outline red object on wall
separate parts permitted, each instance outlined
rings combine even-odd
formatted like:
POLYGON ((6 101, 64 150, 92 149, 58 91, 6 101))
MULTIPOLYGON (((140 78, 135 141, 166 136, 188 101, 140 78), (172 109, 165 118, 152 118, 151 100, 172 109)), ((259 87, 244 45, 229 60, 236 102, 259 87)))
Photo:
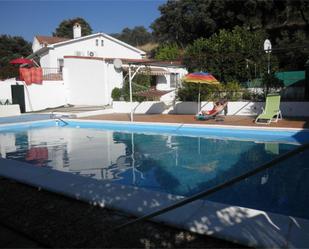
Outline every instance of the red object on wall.
POLYGON ((19 76, 20 80, 25 81, 26 85, 30 85, 33 83, 38 84, 42 84, 43 78, 43 73, 42 68, 37 68, 34 67, 30 68, 19 68, 19 76))
POLYGON ((19 68, 19 78, 22 82, 23 80, 24 82, 23 73, 26 68, 19 68))
POLYGON ((26 68, 20 68, 19 71, 20 75, 20 79, 24 81, 25 81, 26 84, 29 85, 32 83, 32 78, 30 69, 26 68))
POLYGON ((33 67, 29 70, 31 70, 31 77, 32 83, 41 84, 42 84, 43 79, 43 75, 42 68, 37 68, 33 67))
POLYGON ((33 63, 33 61, 29 59, 23 58, 16 58, 18 59, 14 59, 9 62, 11 64, 27 64, 32 65, 33 63))

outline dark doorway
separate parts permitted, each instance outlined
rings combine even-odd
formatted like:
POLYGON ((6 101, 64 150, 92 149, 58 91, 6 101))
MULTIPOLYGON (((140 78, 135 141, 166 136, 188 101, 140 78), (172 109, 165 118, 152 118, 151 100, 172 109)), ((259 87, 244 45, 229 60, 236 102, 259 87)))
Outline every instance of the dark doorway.
POLYGON ((23 85, 22 85, 11 85, 12 99, 12 103, 15 104, 19 104, 21 113, 25 113, 26 110, 25 105, 24 87, 23 85))
POLYGON ((156 77, 157 76, 152 75, 150 81, 150 87, 155 89, 156 87, 157 82, 156 77))

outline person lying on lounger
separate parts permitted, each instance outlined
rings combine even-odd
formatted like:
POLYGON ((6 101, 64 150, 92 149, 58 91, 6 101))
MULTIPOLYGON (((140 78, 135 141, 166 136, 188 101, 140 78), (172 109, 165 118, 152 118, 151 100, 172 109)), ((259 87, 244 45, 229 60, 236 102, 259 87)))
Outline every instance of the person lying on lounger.
POLYGON ((212 110, 204 111, 199 112, 196 118, 202 120, 213 118, 218 114, 224 110, 225 110, 225 116, 227 112, 227 101, 221 100, 223 101, 220 101, 214 102, 214 106, 212 110))

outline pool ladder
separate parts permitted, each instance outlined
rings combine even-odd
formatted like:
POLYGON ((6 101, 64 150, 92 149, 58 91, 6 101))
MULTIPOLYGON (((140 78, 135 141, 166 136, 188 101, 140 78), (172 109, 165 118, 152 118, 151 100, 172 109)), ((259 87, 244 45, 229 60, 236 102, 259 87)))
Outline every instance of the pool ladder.
POLYGON ((68 125, 68 122, 67 122, 62 119, 63 115, 60 116, 60 117, 56 115, 52 112, 51 111, 50 117, 51 119, 55 119, 57 123, 58 121, 59 123, 59 121, 63 123, 64 125, 68 125))
POLYGON ((135 219, 135 220, 125 223, 115 228, 114 230, 118 230, 123 228, 141 221, 147 220, 180 207, 197 200, 210 195, 218 191, 230 186, 247 178, 255 175, 267 169, 271 168, 281 162, 293 156, 303 152, 309 148, 309 143, 300 146, 293 150, 287 152, 282 155, 277 157, 262 165, 258 167, 239 176, 235 177, 216 186, 210 189, 196 194, 190 197, 185 198, 177 202, 154 212, 135 219))

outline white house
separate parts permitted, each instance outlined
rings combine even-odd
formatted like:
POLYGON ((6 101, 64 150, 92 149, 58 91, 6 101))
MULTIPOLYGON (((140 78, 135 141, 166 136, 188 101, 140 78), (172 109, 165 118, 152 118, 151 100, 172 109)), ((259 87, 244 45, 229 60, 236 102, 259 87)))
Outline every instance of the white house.
POLYGON ((69 39, 57 37, 35 36, 32 44, 33 53, 30 57, 39 59, 41 67, 50 68, 62 68, 64 63, 64 56, 82 56, 110 58, 121 58, 140 59, 146 56, 145 52, 138 49, 130 45, 112 37, 104 33, 98 33, 85 36, 81 36, 81 28, 79 24, 75 24, 73 28, 74 39, 69 39))
MULTIPOLYGON (((68 104, 77 105, 107 105, 112 103, 111 92, 116 87, 121 88, 129 66, 133 69, 140 67, 139 73, 143 73, 142 67, 147 66, 148 72, 156 77, 156 89, 163 91, 168 91, 176 89, 177 82, 187 71, 180 65, 173 62, 156 62, 148 60, 145 52, 110 36, 104 33, 98 33, 85 36, 81 36, 81 28, 79 24, 75 24, 73 28, 74 39, 70 39, 58 37, 39 36, 35 36, 32 44, 33 54, 27 57, 33 59, 43 68, 43 83, 40 85, 34 84, 30 85, 26 85, 22 82, 18 82, 18 87, 11 87, 17 83, 10 81, 10 86, 6 86, 6 93, 12 88, 19 88, 19 93, 22 87, 24 88, 24 103, 18 103, 23 106, 26 112, 39 110, 68 104), (121 60, 120 67, 115 67, 114 63, 115 59, 121 60)), ((162 97, 163 100, 168 100, 174 98, 174 92, 162 97)), ((18 99, 13 95, 16 91, 12 89, 6 99, 18 99)), ((6 84, 1 84, 0 88, 6 84)), ((19 96, 19 101, 23 98, 19 96)))

